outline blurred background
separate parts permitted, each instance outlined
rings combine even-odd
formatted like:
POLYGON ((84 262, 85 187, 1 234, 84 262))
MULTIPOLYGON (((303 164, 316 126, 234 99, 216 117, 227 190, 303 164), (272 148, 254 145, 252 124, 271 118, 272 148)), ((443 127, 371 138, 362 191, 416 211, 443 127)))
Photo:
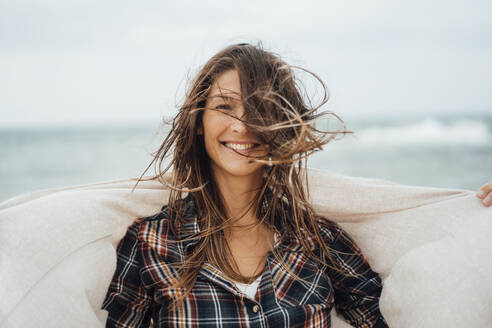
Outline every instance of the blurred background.
MULTIPOLYGON (((232 43, 261 41, 264 48, 279 54, 290 64, 301 66, 317 74, 327 84, 331 101, 323 108, 338 114, 353 133, 331 143, 311 158, 310 166, 349 175, 385 179, 405 184, 476 190, 492 178, 492 26, 490 1, 423 1, 256 1, 147 1, 143 2, 79 0, 0 0, 0 201, 35 190, 139 176, 151 160, 151 155, 166 134, 162 119, 172 117, 183 98, 186 85, 206 60, 220 49, 232 43)), ((319 100, 321 89, 312 78, 298 71, 312 97, 319 100)), ((340 127, 334 119, 330 126, 340 127)))

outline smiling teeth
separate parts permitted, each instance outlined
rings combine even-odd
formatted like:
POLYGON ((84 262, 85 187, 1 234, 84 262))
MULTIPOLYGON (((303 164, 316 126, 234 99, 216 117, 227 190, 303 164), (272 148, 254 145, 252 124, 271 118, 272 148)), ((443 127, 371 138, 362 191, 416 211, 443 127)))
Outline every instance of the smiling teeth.
POLYGON ((229 143, 225 143, 225 145, 229 148, 237 150, 245 150, 250 149, 254 147, 254 144, 241 144, 229 143))

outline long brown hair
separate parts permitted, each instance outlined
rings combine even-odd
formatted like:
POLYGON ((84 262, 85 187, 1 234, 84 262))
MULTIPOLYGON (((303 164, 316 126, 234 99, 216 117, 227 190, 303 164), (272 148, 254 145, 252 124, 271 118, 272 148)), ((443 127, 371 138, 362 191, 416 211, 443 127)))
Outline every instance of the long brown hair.
MULTIPOLYGON (((140 178, 155 163, 155 175, 150 179, 157 179, 170 188, 168 211, 171 228, 176 231, 183 220, 183 193, 192 193, 199 219, 200 235, 189 237, 199 239, 192 253, 183 262, 178 264, 178 275, 172 288, 182 291, 175 301, 174 305, 180 304, 193 287, 200 267, 207 261, 219 268, 230 278, 243 282, 249 282, 255 278, 242 276, 230 261, 230 251, 223 231, 230 222, 226 215, 225 207, 219 190, 216 186, 211 172, 210 163, 205 149, 203 135, 196 132, 201 128, 203 110, 218 110, 206 107, 206 101, 212 86, 219 75, 228 70, 237 70, 240 79, 241 97, 245 111, 245 118, 239 118, 268 148, 268 154, 250 159, 263 164, 263 183, 251 205, 259 219, 258 224, 262 223, 274 228, 274 219, 282 228, 280 240, 292 233, 298 238, 310 257, 325 265, 333 265, 325 262, 311 250, 308 240, 313 238, 330 261, 329 252, 319 232, 317 218, 308 200, 307 187, 307 172, 303 168, 309 155, 319 150, 338 135, 352 132, 345 130, 332 132, 316 129, 316 123, 321 116, 332 115, 343 124, 342 120, 332 112, 318 111, 328 100, 327 88, 318 76, 302 68, 289 65, 277 55, 263 49, 261 44, 255 45, 242 43, 226 47, 207 61, 190 84, 178 113, 171 122, 171 129, 149 165, 140 178), (323 87, 323 99, 314 107, 309 99, 303 100, 300 82, 294 75, 294 68, 312 75, 323 87), (172 177, 170 181, 163 179, 165 173, 172 169, 172 177)), ((274 254, 280 261, 281 257, 274 249, 274 254)))

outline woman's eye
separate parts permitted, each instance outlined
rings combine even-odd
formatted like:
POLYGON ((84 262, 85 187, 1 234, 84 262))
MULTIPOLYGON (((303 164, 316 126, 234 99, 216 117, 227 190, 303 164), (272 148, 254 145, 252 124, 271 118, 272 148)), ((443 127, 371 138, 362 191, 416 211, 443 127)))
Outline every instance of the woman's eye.
POLYGON ((223 104, 216 106, 216 109, 231 109, 231 107, 227 104, 223 104))

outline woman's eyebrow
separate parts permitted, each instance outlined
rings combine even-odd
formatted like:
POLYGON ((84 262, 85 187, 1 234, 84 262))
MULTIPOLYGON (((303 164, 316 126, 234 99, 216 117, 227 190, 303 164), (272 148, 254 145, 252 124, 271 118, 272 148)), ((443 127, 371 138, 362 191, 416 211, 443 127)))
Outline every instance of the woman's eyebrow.
POLYGON ((221 99, 227 101, 240 101, 240 99, 226 95, 222 94, 218 94, 210 96, 209 96, 212 100, 219 99, 221 99))

